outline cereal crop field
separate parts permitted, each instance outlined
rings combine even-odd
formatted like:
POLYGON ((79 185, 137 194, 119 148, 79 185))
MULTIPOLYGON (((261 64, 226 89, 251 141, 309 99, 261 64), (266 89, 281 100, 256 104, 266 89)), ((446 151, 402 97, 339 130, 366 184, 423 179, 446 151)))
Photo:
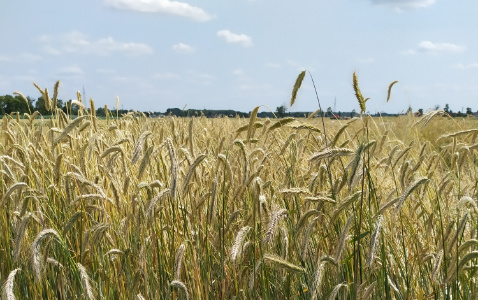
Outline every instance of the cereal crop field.
POLYGON ((478 244, 477 168, 478 122, 472 118, 450 118, 438 110, 418 118, 410 115, 391 118, 355 118, 347 121, 307 118, 259 119, 253 110, 250 118, 148 118, 137 112, 118 117, 113 110, 106 121, 81 108, 77 119, 57 110, 51 119, 18 120, 15 115, 3 117, 0 139, 0 275, 2 297, 7 299, 381 299, 470 299, 477 294, 478 244))

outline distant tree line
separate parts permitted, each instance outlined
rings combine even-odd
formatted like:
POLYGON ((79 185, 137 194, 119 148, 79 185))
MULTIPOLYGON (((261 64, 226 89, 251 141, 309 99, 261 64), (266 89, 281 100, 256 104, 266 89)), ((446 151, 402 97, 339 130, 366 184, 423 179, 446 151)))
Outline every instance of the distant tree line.
MULTIPOLYGON (((13 96, 11 95, 5 95, 0 97, 0 115, 10 114, 17 112, 21 115, 25 113, 32 113, 38 111, 42 115, 48 115, 52 113, 46 109, 44 97, 37 98, 36 100, 28 96, 27 95, 26 100, 22 97, 18 95, 13 96)), ((67 114, 76 115, 78 114, 78 107, 71 104, 72 100, 64 102, 63 100, 57 99, 56 104, 57 107, 67 114)), ((106 117, 106 112, 104 107, 99 107, 101 108, 96 109, 96 116, 101 117, 106 117)), ((111 114, 116 115, 116 112, 120 116, 129 112, 128 110, 118 110, 118 112, 114 111, 110 111, 111 114)))
MULTIPOLYGON (((36 100, 30 97, 24 98, 18 95, 5 95, 0 97, 0 115, 9 114, 17 112, 21 115, 25 113, 32 113, 37 110, 41 115, 49 115, 50 113, 45 106, 45 100, 40 96, 36 100)), ((186 110, 177 108, 168 108, 164 114, 173 116, 182 117, 204 116, 209 118, 218 117, 249 117, 251 112, 243 112, 232 110, 189 109, 186 110)), ((309 116, 312 112, 288 112, 285 105, 278 106, 275 112, 269 111, 259 112, 257 116, 261 118, 290 117, 302 117, 309 116)), ((358 115, 355 110, 348 112, 334 112, 330 106, 326 111, 318 112, 317 116, 336 118, 351 118, 358 115)), ((68 114, 74 115, 78 115, 78 107, 71 104, 71 100, 65 102, 57 98, 56 106, 68 114)), ((447 103, 443 110, 449 115, 453 117, 465 116, 473 114, 472 108, 466 107, 466 112, 453 112, 447 103)), ((96 109, 96 116, 101 117, 106 117, 105 107, 100 107, 96 109)), ((129 112, 129 110, 110 110, 110 114, 116 117, 116 112, 120 116, 129 112)), ((154 116, 163 115, 160 112, 143 112, 149 116, 154 116)), ((374 115, 389 116, 398 116, 399 114, 377 113, 374 115)), ((425 112, 420 108, 415 115, 420 116, 425 112)), ((406 113, 413 113, 412 109, 410 106, 406 113)), ((440 106, 436 105, 434 109, 438 110, 440 106)))

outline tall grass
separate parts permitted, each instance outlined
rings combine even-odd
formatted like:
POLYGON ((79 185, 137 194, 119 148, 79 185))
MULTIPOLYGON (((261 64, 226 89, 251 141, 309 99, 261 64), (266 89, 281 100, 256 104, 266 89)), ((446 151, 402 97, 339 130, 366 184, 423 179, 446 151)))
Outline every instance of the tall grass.
MULTIPOLYGON (((312 299, 469 299, 478 292, 476 283, 478 254, 476 129, 478 122, 471 119, 455 120, 432 112, 419 121, 411 115, 394 118, 372 118, 367 116, 349 121, 309 119, 263 120, 253 114, 253 118, 175 118, 151 119, 134 112, 102 122, 85 109, 78 94, 78 105, 82 116, 75 118, 57 112, 51 120, 21 121, 8 115, 3 118, 0 140, 0 277, 3 297, 9 299, 134 299, 312 299)), ((365 101, 354 75, 354 89, 365 106, 365 101)))

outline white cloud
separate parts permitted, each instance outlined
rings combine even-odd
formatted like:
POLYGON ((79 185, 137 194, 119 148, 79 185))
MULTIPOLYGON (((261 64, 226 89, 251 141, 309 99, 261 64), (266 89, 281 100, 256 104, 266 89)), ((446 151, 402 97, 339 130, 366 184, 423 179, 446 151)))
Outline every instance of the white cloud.
POLYGON ((419 51, 427 53, 450 53, 455 54, 462 53, 466 48, 463 46, 458 45, 450 43, 435 43, 428 41, 423 41, 419 43, 418 48, 419 51))
POLYGON ((28 53, 22 52, 24 53, 20 53, 14 56, 0 56, 0 62, 12 62, 29 63, 38 61, 42 60, 42 57, 29 53, 28 53))
POLYGON ((38 41, 43 44, 43 49, 48 53, 54 55, 60 55, 66 53, 71 53, 92 54, 105 56, 115 52, 136 56, 139 55, 152 54, 153 50, 149 45, 141 43, 127 42, 120 42, 116 41, 111 37, 102 38, 95 41, 90 39, 88 36, 80 32, 74 31, 58 36, 43 35, 37 38, 38 41))
POLYGON ((441 54, 439 53, 448 54, 458 54, 462 53, 466 50, 466 46, 449 43, 435 43, 428 41, 423 41, 418 44, 417 49, 410 49, 406 51, 402 52, 402 54, 409 55, 414 55, 419 53, 434 54, 441 54))
POLYGON ((422 8, 424 8, 432 5, 437 1, 435 0, 372 0, 372 3, 377 5, 381 5, 390 7, 400 11, 403 10, 422 8))
POLYGON ((75 77, 83 75, 84 72, 83 71, 81 67, 76 65, 72 65, 74 66, 65 67, 58 70, 57 73, 59 75, 62 77, 75 77))
POLYGON ((172 46, 172 49, 177 52, 187 54, 194 53, 195 51, 195 49, 191 46, 183 43, 179 43, 172 46))
POLYGON ((212 19, 212 16, 200 8, 191 5, 184 2, 164 0, 105 0, 106 4, 111 7, 122 10, 129 10, 141 12, 169 14, 188 18, 195 21, 203 22, 212 19))
POLYGON ((222 39, 226 41, 227 43, 238 44, 243 45, 241 46, 248 47, 253 45, 251 37, 244 34, 240 34, 232 33, 231 31, 227 30, 221 30, 217 32, 217 36, 222 39))

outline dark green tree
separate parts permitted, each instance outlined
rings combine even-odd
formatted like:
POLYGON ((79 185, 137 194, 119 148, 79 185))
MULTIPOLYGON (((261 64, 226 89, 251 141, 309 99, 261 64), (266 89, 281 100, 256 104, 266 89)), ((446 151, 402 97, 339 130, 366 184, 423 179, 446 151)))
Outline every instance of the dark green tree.
POLYGON ((328 107, 327 110, 327 116, 330 117, 333 115, 333 112, 331 107, 328 107))
POLYGON ((280 118, 281 118, 285 117, 287 110, 286 106, 284 105, 282 105, 276 108, 276 115, 280 118))
POLYGON ((447 104, 445 104, 444 110, 447 114, 448 113, 450 112, 449 107, 449 105, 447 104))

